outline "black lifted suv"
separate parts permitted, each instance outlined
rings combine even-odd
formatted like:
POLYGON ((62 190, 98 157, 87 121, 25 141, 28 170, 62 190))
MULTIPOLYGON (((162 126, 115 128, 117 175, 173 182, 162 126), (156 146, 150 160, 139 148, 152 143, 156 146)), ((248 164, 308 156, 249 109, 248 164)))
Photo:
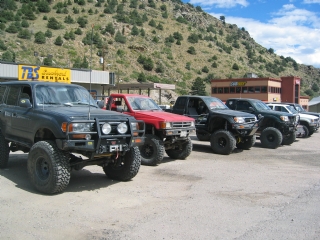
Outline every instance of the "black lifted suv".
POLYGON ((258 131, 257 132, 260 136, 260 140, 263 147, 275 149, 281 145, 290 145, 295 141, 296 137, 296 132, 297 126, 299 122, 299 116, 284 112, 280 112, 272 110, 263 102, 261 100, 253 99, 237 98, 233 98, 226 101, 226 105, 230 108, 236 110, 254 114, 256 116, 259 118, 263 117, 262 121, 260 122, 258 131))
POLYGON ((185 115, 192 117, 196 120, 196 132, 197 138, 201 141, 210 141, 211 147, 215 153, 227 155, 231 153, 236 147, 240 149, 250 149, 255 143, 256 138, 255 134, 258 128, 258 123, 257 119, 253 114, 230 110, 220 99, 207 96, 179 96, 177 99, 173 107, 172 112, 178 114, 185 115))
POLYGON ((132 179, 139 171, 141 160, 139 149, 144 140, 144 123, 130 116, 119 113, 103 110, 98 107, 87 89, 77 85, 57 83, 30 81, 15 81, 0 83, 0 168, 6 168, 10 151, 14 152, 20 150, 24 152, 29 152, 27 164, 29 178, 38 191, 48 194, 61 193, 69 183, 71 170, 79 170, 88 165, 100 165, 108 178, 125 181, 132 179))

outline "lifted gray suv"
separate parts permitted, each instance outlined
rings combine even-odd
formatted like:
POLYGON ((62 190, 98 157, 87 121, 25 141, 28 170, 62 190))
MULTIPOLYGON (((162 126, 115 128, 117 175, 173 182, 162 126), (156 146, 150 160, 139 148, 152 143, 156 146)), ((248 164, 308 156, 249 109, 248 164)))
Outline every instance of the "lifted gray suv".
POLYGON ((27 164, 29 178, 38 191, 48 194, 60 193, 68 186, 72 170, 79 170, 88 165, 96 165, 101 166, 106 175, 112 179, 126 181, 131 179, 138 173, 141 162, 140 152, 138 147, 144 143, 144 134, 145 126, 143 121, 138 121, 133 117, 119 113, 102 110, 96 104, 87 89, 77 85, 69 84, 30 81, 14 81, 0 83, 0 168, 8 167, 9 153, 19 150, 29 154, 27 164))

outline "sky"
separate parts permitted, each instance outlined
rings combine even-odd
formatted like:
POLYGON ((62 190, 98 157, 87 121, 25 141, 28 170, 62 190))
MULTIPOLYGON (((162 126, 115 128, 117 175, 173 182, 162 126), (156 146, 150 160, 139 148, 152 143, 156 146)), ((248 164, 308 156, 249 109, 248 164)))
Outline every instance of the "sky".
POLYGON ((259 44, 268 49, 272 48, 277 55, 286 57, 290 57, 300 64, 311 65, 320 69, 320 0, 188 0, 183 1, 194 6, 200 6, 202 10, 218 19, 223 15, 225 18, 225 22, 231 24, 235 24, 240 28, 244 27, 249 33, 252 38, 259 44))

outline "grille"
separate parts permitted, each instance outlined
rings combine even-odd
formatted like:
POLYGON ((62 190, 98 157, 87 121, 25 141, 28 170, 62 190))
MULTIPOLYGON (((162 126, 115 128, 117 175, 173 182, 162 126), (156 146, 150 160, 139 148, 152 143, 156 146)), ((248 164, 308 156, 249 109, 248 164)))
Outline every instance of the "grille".
POLYGON ((191 122, 173 122, 173 128, 184 128, 191 127, 191 122))
POLYGON ((253 118, 245 118, 245 122, 248 123, 253 122, 257 119, 253 118))
POLYGON ((297 116, 289 116, 289 120, 291 124, 292 123, 293 124, 298 122, 299 121, 299 117, 297 116))

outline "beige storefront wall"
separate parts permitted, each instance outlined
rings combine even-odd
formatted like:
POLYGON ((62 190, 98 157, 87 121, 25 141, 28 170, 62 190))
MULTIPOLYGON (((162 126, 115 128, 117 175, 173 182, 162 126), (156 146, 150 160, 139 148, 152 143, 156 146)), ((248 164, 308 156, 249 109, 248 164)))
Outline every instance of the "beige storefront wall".
POLYGON ((257 99, 268 102, 281 102, 281 95, 280 91, 281 87, 281 80, 275 79, 266 78, 262 79, 254 79, 235 79, 213 80, 211 83, 211 96, 217 97, 223 101, 225 101, 230 98, 252 98, 257 99), (231 87, 260 87, 267 87, 267 93, 262 93, 258 90, 253 92, 243 91, 236 93, 221 93, 217 90, 223 90, 220 88, 231 87), (270 87, 278 89, 279 92, 275 93, 270 92, 270 87), (212 92, 215 87, 217 89, 216 93, 212 92))

